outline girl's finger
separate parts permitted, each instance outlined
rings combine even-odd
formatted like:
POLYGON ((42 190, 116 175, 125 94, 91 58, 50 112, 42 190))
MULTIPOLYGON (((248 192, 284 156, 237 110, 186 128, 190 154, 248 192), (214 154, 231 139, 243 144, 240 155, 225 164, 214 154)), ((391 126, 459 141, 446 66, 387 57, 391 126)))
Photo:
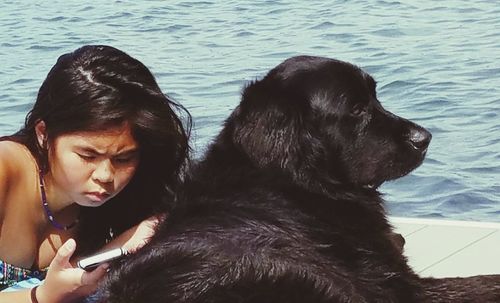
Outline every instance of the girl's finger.
POLYGON ((101 278, 106 274, 108 267, 109 269, 109 265, 108 263, 104 263, 97 267, 97 268, 90 272, 84 272, 81 278, 81 284, 84 285, 96 285, 101 278))
POLYGON ((68 239, 58 250, 55 257, 54 258, 51 263, 50 267, 60 269, 65 268, 74 252, 76 248, 76 243, 74 239, 68 239))

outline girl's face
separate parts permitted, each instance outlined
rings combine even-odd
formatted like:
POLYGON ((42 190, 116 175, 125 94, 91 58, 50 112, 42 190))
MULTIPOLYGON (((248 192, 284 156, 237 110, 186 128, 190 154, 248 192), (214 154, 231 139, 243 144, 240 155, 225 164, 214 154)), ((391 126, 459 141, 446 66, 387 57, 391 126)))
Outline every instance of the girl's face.
POLYGON ((127 185, 133 176, 139 164, 139 148, 138 144, 131 134, 130 125, 126 124, 97 132, 77 132, 59 136, 52 141, 49 151, 50 181, 58 200, 71 201, 83 206, 97 207, 116 195, 127 185))

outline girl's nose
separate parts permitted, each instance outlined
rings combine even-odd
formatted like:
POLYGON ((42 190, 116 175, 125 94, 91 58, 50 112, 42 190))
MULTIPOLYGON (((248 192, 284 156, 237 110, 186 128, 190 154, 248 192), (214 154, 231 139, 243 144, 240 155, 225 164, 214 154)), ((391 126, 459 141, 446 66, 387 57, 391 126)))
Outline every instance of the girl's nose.
POLYGON ((111 161, 112 160, 106 159, 102 161, 101 161, 96 167, 93 173, 92 178, 100 183, 110 183, 114 181, 114 175, 115 171, 111 161))

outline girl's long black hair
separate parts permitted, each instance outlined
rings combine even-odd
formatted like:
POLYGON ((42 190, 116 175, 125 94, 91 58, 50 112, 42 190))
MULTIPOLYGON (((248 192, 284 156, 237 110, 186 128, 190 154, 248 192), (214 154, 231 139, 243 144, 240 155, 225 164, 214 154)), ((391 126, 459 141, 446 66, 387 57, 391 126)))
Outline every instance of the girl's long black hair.
POLYGON ((99 131, 127 122, 135 139, 139 143, 140 161, 136 173, 128 185, 119 194, 98 208, 82 207, 77 231, 78 253, 88 253, 102 246, 113 235, 117 235, 149 216, 158 212, 167 211, 183 172, 189 162, 189 136, 191 128, 191 117, 185 108, 174 102, 161 91, 153 75, 145 65, 120 50, 109 46, 89 45, 60 56, 41 86, 34 106, 27 116, 23 128, 14 135, 3 138, 24 144, 36 158, 39 166, 45 172, 51 169, 46 150, 39 145, 35 132, 35 126, 40 120, 45 122, 49 146, 58 136, 79 131, 99 131))

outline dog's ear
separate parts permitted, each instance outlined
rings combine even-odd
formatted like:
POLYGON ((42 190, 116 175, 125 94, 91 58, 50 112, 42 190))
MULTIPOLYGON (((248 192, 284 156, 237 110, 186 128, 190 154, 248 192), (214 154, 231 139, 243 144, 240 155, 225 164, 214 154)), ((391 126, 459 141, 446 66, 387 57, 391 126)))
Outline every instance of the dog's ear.
POLYGON ((306 153, 302 149, 307 148, 309 134, 307 125, 308 101, 301 96, 290 94, 288 89, 281 88, 279 81, 272 81, 266 79, 254 82, 245 88, 241 103, 230 119, 233 125, 232 140, 254 163, 260 167, 298 168, 302 155, 306 153))

